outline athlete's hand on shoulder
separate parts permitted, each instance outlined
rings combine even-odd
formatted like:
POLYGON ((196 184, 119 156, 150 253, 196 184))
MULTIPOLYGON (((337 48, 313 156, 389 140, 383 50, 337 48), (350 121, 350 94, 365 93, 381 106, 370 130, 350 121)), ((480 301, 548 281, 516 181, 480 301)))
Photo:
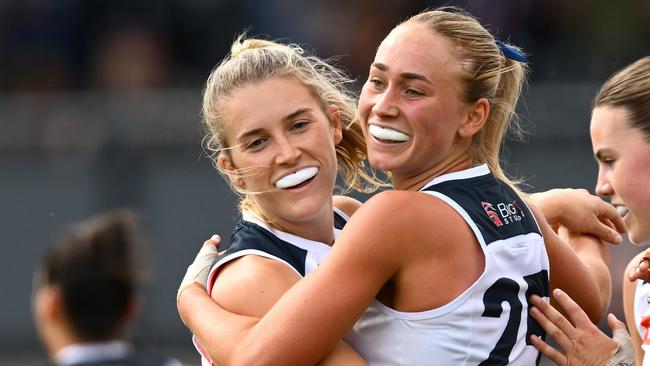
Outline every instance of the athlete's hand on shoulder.
POLYGON ((650 283, 650 249, 646 249, 643 253, 640 259, 638 259, 639 255, 632 261, 639 261, 632 269, 628 274, 628 279, 631 281, 635 281, 640 279, 650 283))
POLYGON ((565 227, 571 231, 580 234, 590 234, 610 243, 619 244, 622 240, 620 233, 626 233, 625 224, 614 206, 591 194, 586 189, 553 189, 548 191, 531 194, 530 199, 541 209, 550 225, 557 231, 560 225, 565 227))
POLYGON ((210 239, 206 240, 192 263, 188 267, 185 275, 178 289, 177 296, 177 302, 184 289, 191 285, 196 284, 205 290, 206 284, 210 269, 215 259, 219 255, 218 248, 221 240, 220 236, 215 234, 210 239))
POLYGON ((340 195, 333 195, 332 199, 334 207, 344 212, 347 216, 351 217, 362 204, 361 202, 354 198, 340 195))
POLYGON ((561 350, 557 350, 535 335, 531 335, 531 341, 534 347, 556 364, 562 366, 569 366, 634 365, 634 348, 624 325, 611 313, 608 317, 608 324, 614 335, 612 339, 598 329, 590 320, 582 309, 563 291, 556 289, 552 294, 562 310, 567 314, 569 320, 544 300, 534 294, 531 298, 531 302, 535 305, 529 310, 532 316, 555 342, 560 346, 561 350))

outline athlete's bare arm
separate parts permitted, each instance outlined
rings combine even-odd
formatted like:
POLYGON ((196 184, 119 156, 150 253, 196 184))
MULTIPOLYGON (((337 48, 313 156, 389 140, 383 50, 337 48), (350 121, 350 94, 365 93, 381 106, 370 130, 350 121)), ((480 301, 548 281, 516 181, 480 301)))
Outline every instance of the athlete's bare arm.
MULTIPOLYGON (((210 309, 210 321, 214 326, 224 328, 234 336, 223 339, 224 348, 233 349, 229 364, 244 365, 312 364, 320 359, 345 335, 386 282, 401 275, 402 271, 409 268, 409 264, 421 259, 421 246, 424 241, 447 243, 456 236, 456 229, 464 232, 470 230, 458 215, 446 215, 452 208, 432 197, 427 197, 444 207, 441 216, 431 211, 422 211, 423 207, 431 210, 431 200, 423 204, 422 193, 412 192, 389 191, 378 194, 357 211, 339 238, 330 256, 320 267, 290 289, 258 323, 256 319, 236 316, 221 309, 210 309), (433 221, 440 230, 430 230, 433 221)), ((194 308, 204 306, 193 294, 201 289, 190 288, 184 291, 178 307, 194 308)), ((182 316, 191 329, 198 316, 190 313, 182 316)))
MULTIPOLYGON (((236 314, 259 318, 265 314, 283 293, 301 278, 288 267, 282 263, 258 256, 246 256, 228 264, 219 272, 216 283, 212 291, 214 302, 224 309, 236 314)), ((179 307, 183 319, 188 318, 193 319, 190 328, 197 337, 205 351, 220 365, 227 365, 231 356, 230 348, 224 347, 223 338, 234 336, 231 331, 211 322, 210 311, 215 308, 204 291, 196 291, 187 297, 203 305, 179 307)), ((335 347, 318 365, 366 365, 365 361, 350 347, 343 341, 339 341, 335 347)), ((343 196, 333 196, 333 205, 350 217, 361 205, 358 200, 343 196)))
MULTIPOLYGON (((262 317, 283 294, 292 286, 299 281, 301 277, 286 265, 277 261, 253 255, 249 255, 236 260, 224 267, 218 275, 212 293, 213 300, 224 309, 233 313, 255 317, 262 317)), ((212 324, 201 322, 199 317, 199 322, 195 323, 192 329, 202 346, 216 363, 227 365, 229 355, 223 355, 229 351, 223 347, 222 339, 232 335, 219 333, 223 328, 212 328, 212 324)), ((318 365, 367 365, 361 357, 341 340, 328 355, 318 365)), ((191 311, 199 311, 203 308, 195 308, 191 311)))
POLYGON ((362 204, 361 202, 353 198, 339 195, 332 196, 333 206, 344 212, 350 218, 362 204))
POLYGON ((556 232, 560 226, 564 226, 574 233, 594 235, 607 242, 618 244, 623 240, 620 234, 627 232, 625 226, 615 207, 598 197, 591 194, 586 189, 553 189, 544 192, 534 193, 529 196, 530 200, 542 211, 547 221, 556 232))
POLYGON ((609 269, 609 253, 607 245, 595 238, 587 235, 572 236, 569 243, 563 240, 552 230, 539 209, 532 204, 528 204, 536 218, 544 237, 550 264, 550 289, 558 288, 562 289, 583 308, 591 320, 596 323, 601 319, 608 306, 611 292, 611 279, 609 269))

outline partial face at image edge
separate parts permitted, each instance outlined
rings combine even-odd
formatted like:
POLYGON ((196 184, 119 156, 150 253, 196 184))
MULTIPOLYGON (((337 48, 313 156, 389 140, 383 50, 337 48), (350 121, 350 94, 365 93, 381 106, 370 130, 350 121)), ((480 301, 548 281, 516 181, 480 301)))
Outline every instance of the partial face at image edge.
POLYGON ((609 106, 600 106, 593 109, 590 130, 594 155, 598 163, 598 179, 595 192, 600 196, 609 199, 623 217, 631 241, 636 244, 650 244, 650 178, 650 144, 641 130, 630 126, 628 111, 625 107, 609 106))

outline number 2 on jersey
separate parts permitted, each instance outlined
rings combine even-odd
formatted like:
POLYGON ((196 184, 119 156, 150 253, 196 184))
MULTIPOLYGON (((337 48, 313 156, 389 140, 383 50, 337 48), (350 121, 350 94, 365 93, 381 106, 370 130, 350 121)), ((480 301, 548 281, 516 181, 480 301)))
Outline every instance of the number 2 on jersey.
MULTIPOLYGON (((497 343, 490 353, 488 358, 479 364, 479 366, 496 366, 507 365, 511 351, 517 340, 517 335, 521 320, 523 306, 518 297, 520 287, 518 283, 509 278, 499 278, 485 293, 483 299, 485 309, 482 316, 486 317, 499 318, 503 311, 502 302, 507 302, 510 306, 510 312, 506 326, 502 334, 497 343)), ((525 296, 527 303, 529 298, 532 294, 536 294, 541 297, 548 297, 550 292, 548 282, 548 273, 545 269, 543 271, 523 277, 528 286, 525 296)), ((534 334, 543 337, 544 333, 540 326, 531 317, 526 316, 527 320, 526 335, 526 344, 529 344, 530 335, 534 334)), ((529 303, 527 309, 531 307, 529 303)), ((537 362, 539 364, 539 356, 537 362)))

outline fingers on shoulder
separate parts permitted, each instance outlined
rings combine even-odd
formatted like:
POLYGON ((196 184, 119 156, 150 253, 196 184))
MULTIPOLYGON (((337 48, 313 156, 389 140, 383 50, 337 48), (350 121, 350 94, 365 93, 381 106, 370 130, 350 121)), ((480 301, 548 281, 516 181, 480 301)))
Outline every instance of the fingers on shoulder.
POLYGON ((635 271, 636 269, 644 258, 650 258, 650 250, 644 250, 644 251, 638 254, 629 261, 626 267, 625 273, 626 275, 632 271, 635 271))
POLYGON ((332 197, 333 202, 333 206, 338 209, 342 211, 347 215, 351 217, 362 204, 363 203, 351 197, 336 195, 332 197))

